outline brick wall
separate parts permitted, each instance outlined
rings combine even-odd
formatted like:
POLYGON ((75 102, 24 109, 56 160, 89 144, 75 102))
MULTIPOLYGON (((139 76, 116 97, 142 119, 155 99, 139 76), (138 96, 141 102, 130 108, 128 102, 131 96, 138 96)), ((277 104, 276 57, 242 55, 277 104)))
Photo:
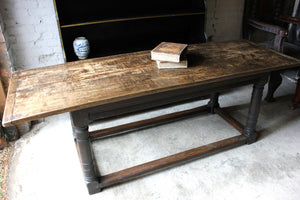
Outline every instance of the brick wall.
MULTIPOLYGON (((6 33, 5 27, 2 20, 1 13, 0 14, 0 117, 2 117, 4 110, 6 97, 6 93, 8 88, 10 75, 11 75, 12 67, 12 62, 11 57, 9 52, 10 48, 9 44, 6 39, 7 38, 5 33, 6 33)), ((9 129, 3 128, 1 125, 1 128, 0 148, 6 146, 6 142, 3 134, 1 133, 5 133, 7 137, 11 140, 16 140, 19 136, 19 135, 15 127, 7 128, 9 129)))
POLYGON ((57 24, 53 1, 51 0, 0 0, 0 13, 2 14, 3 22, 6 28, 8 42, 10 43, 12 55, 14 59, 14 66, 16 70, 36 68, 62 63, 64 62, 63 56, 57 24))
MULTIPOLYGON (((5 25, 4 25, 1 14, 0 12, 0 117, 2 117, 5 105, 6 95, 8 89, 10 77, 13 70, 14 70, 13 59, 11 51, 11 48, 10 44, 7 39, 8 38, 5 25)), ((1 127, 1 131, 4 131, 9 140, 15 140, 19 138, 19 136, 24 134, 30 130, 30 127, 31 123, 29 122, 27 123, 22 123, 15 127, 11 127, 5 128, 1 127)), ((5 140, 4 139, 1 141, 3 142, 5 140)))

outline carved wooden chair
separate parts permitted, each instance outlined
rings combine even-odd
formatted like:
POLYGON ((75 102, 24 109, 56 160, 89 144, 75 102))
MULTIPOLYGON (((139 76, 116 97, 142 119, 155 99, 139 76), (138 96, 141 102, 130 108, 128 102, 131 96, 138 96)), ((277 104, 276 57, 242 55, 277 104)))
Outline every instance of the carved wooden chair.
MULTIPOLYGON (((291 56, 300 59, 300 12, 299 5, 298 5, 295 13, 295 17, 287 16, 280 16, 281 21, 289 24, 288 30, 282 27, 261 22, 253 20, 249 20, 248 23, 250 25, 249 30, 249 39, 251 40, 253 28, 268 32, 273 34, 273 40, 260 43, 262 45, 266 46, 275 50, 291 56)), ((276 90, 280 85, 282 81, 282 76, 293 82, 297 84, 296 89, 295 96, 294 96, 292 108, 296 108, 300 101, 300 67, 295 69, 282 71, 272 73, 270 77, 268 88, 268 92, 265 100, 270 102, 275 100, 274 98, 274 94, 276 90)))

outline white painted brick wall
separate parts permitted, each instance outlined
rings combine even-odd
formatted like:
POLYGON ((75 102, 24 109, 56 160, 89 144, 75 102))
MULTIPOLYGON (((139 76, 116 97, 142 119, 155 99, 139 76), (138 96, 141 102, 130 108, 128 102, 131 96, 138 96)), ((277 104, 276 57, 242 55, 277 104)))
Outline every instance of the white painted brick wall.
POLYGON ((56 18, 53 2, 53 0, 0 0, 0 9, 10 44, 12 52, 14 66, 16 70, 36 68, 62 63, 64 62, 56 18))

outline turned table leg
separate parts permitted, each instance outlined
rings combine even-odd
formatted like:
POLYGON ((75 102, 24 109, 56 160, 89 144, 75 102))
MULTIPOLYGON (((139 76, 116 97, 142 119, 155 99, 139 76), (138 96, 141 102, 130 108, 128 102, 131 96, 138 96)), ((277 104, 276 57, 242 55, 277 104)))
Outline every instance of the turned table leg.
POLYGON ((90 140, 90 138, 88 130, 88 119, 83 117, 82 113, 78 112, 71 112, 70 117, 71 115, 72 126, 74 139, 76 146, 82 169, 84 176, 85 181, 90 195, 101 191, 101 189, 99 186, 99 182, 96 170, 94 163, 93 155, 90 140))
POLYGON ((274 71, 276 72, 271 72, 270 76, 270 80, 269 81, 267 94, 265 98, 265 99, 267 102, 271 102, 275 101, 274 94, 277 89, 281 84, 282 82, 282 78, 279 71, 274 71))
POLYGON ((247 138, 247 143, 250 144, 256 141, 257 137, 256 126, 260 109, 262 98, 264 86, 265 85, 267 81, 267 77, 263 77, 254 83, 251 99, 251 101, 248 114, 246 125, 243 131, 243 135, 245 135, 248 139, 247 138))
POLYGON ((212 94, 211 93, 210 100, 207 105, 208 109, 208 111, 212 114, 216 113, 215 112, 215 109, 218 108, 219 108, 219 104, 218 100, 219 98, 219 94, 220 93, 216 92, 212 94))
MULTIPOLYGON (((296 109, 298 105, 299 103, 300 105, 300 77, 297 81, 297 84, 295 94, 293 101, 292 109, 296 109)), ((300 76, 300 72, 299 70, 298 76, 300 76)))

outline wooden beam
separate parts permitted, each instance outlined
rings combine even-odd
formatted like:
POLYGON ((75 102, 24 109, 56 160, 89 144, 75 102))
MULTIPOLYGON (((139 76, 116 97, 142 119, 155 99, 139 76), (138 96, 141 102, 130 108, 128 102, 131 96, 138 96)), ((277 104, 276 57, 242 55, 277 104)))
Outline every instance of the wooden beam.
MULTIPOLYGON (((1 123, 2 125, 2 118, 4 110, 6 98, 6 96, 2 83, 1 79, 0 81, 0 111, 1 123)), ((4 149, 2 148, 7 147, 7 142, 4 135, 4 131, 2 126, 1 124, 0 127, 1 125, 0 129, 1 133, 0 131, 0 149, 4 149)))
POLYGON ((204 12, 197 12, 193 13, 188 13, 170 14, 163 15, 145 16, 137 17, 125 18, 111 19, 105 20, 101 20, 92 22, 80 23, 75 24, 61 25, 61 28, 66 28, 78 26, 92 25, 95 24, 110 23, 114 22, 127 21, 137 20, 150 19, 157 18, 174 17, 186 16, 197 15, 204 15, 204 12))
POLYGON ((215 108, 215 112, 231 125, 237 130, 241 133, 243 132, 244 128, 244 126, 239 122, 231 116, 223 109, 219 108, 215 108))
POLYGON ((141 129, 163 124, 178 120, 198 114, 201 112, 207 111, 207 105, 187 110, 177 112, 164 115, 148 119, 138 121, 121 125, 113 127, 90 132, 90 136, 91 140, 99 139, 102 138, 117 134, 120 134, 141 129))
POLYGON ((219 152, 219 151, 227 149, 244 144, 245 144, 247 137, 240 135, 209 144, 196 148, 179 153, 146 163, 116 172, 100 177, 100 187, 103 188, 121 183, 128 181, 147 175, 151 174, 155 172, 181 164, 190 161, 219 152))
POLYGON ((6 100, 6 94, 4 90, 4 89, 1 79, 0 82, 0 112, 1 118, 2 118, 4 111, 5 104, 6 100))

